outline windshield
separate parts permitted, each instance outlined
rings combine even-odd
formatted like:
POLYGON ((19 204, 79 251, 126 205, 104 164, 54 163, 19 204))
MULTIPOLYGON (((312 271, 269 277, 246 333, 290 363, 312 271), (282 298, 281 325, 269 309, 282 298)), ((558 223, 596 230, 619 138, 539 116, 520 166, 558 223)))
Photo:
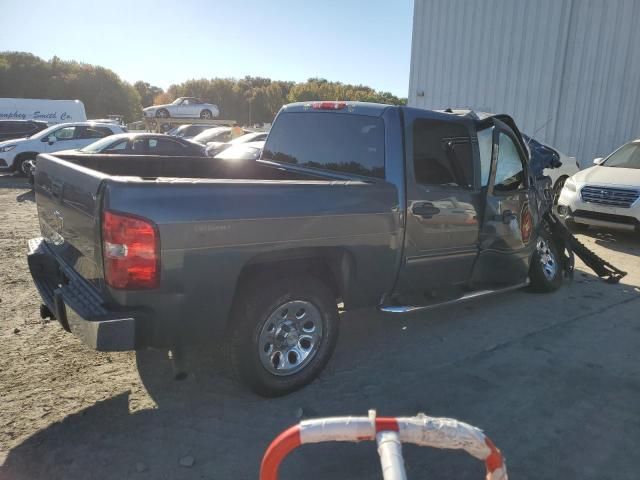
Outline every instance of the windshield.
POLYGON ((108 136, 90 144, 78 150, 81 152, 86 153, 96 153, 100 152, 113 143, 119 139, 114 136, 108 136))
POLYGON ((602 164, 609 167, 625 168, 640 169, 640 143, 630 143, 623 146, 611 154, 602 164))
POLYGON ((54 131, 60 127, 60 123, 49 127, 34 134, 27 138, 44 138, 54 131))

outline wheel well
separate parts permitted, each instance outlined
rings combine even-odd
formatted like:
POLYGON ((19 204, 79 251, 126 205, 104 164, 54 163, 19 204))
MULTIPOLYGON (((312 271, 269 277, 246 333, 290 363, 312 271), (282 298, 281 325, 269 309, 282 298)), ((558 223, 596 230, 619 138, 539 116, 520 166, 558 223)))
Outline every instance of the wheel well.
POLYGON ((28 160, 33 159, 35 159, 39 153, 37 152, 23 152, 15 156, 12 168, 15 169, 17 168, 19 162, 28 160))
POLYGON ((344 300, 349 281, 353 274, 353 262, 351 254, 342 248, 301 248, 258 255, 249 261, 242 270, 239 276, 234 297, 234 302, 240 291, 249 283, 260 277, 278 275, 303 274, 310 274, 324 282, 333 292, 338 299, 344 300))
POLYGON ((559 185, 560 185, 561 182, 565 182, 568 177, 569 179, 569 175, 562 175, 556 180, 553 186, 554 190, 559 185))

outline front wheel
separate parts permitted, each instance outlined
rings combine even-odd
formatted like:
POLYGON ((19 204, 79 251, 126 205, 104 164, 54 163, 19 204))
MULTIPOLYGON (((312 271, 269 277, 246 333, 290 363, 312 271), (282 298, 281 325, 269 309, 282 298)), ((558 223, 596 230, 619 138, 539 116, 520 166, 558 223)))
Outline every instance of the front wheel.
POLYGON ((156 116, 156 117, 161 118, 169 118, 170 115, 167 109, 161 109, 157 111, 156 116))
POLYGON ((562 273, 561 258, 556 246, 547 230, 543 230, 538 237, 536 241, 536 247, 531 261, 529 274, 531 290, 538 292, 551 292, 556 290, 561 286, 562 280, 562 273))
POLYGON ((275 281, 267 276, 260 281, 247 284, 237 304, 232 320, 232 352, 235 370, 244 382, 255 392, 264 396, 280 396, 299 389, 311 382, 325 367, 335 347, 338 335, 339 320, 335 296, 323 282, 309 275, 294 275, 275 281))

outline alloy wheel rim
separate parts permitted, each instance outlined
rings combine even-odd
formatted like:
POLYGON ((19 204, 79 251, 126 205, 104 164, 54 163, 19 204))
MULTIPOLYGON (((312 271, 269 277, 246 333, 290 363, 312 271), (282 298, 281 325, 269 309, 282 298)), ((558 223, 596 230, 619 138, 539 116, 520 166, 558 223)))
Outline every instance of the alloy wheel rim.
POLYGON ((542 238, 539 238, 536 245, 536 248, 539 255, 539 259, 542 269, 544 275, 546 279, 550 281, 554 279, 556 275, 557 271, 557 263, 554 255, 549 245, 548 241, 542 238))
POLYGON ((269 315, 260 332, 258 340, 259 357, 263 366, 269 373, 279 376, 288 376, 297 373, 307 366, 317 353, 323 333, 322 317, 318 308, 310 302, 301 300, 294 300, 281 304, 269 315))

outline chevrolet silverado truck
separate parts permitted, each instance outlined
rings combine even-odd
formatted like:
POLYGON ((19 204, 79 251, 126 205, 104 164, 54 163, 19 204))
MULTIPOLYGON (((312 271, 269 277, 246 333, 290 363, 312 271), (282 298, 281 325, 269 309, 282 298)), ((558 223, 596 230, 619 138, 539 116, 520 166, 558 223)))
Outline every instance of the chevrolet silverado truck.
POLYGON ((562 245, 552 239, 543 217, 549 206, 547 191, 531 173, 525 144, 513 120, 505 115, 474 116, 471 112, 440 112, 406 107, 353 102, 310 102, 285 105, 279 112, 259 160, 233 161, 212 158, 109 155, 40 154, 35 175, 35 192, 42 237, 29 241, 28 264, 43 301, 42 314, 57 318, 62 326, 94 349, 108 351, 154 348, 175 348, 195 342, 222 342, 240 377, 258 394, 280 396, 312 381, 328 362, 338 338, 340 302, 345 310, 375 306, 391 316, 525 287, 544 292, 556 290, 562 283, 562 245))

